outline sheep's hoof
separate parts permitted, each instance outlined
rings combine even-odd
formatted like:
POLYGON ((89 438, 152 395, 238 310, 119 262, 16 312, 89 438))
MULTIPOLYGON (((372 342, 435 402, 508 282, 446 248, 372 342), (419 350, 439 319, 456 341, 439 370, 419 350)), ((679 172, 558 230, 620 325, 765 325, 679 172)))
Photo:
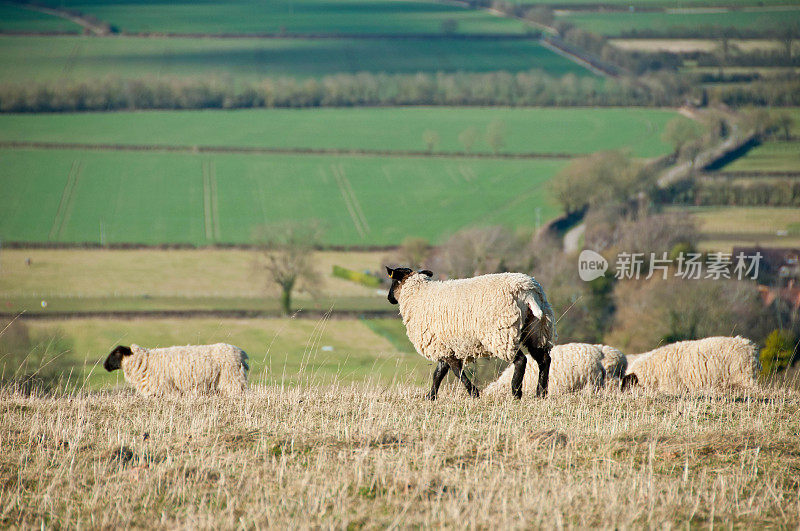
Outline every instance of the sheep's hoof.
POLYGON ((435 401, 437 397, 436 394, 430 392, 425 395, 425 399, 431 401, 435 401))

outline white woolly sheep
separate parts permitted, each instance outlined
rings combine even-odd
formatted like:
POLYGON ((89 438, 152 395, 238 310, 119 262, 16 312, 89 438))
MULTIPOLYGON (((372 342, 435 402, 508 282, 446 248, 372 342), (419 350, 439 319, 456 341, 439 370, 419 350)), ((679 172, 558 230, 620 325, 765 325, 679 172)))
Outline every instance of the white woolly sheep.
POLYGON ((596 344, 594 346, 600 349, 603 355, 602 364, 606 374, 606 382, 613 380, 620 384, 626 373, 628 365, 628 361, 625 355, 619 350, 614 347, 608 345, 596 344))
POLYGON ((216 392, 231 396, 242 393, 247 387, 248 356, 244 351, 232 345, 220 343, 211 345, 192 345, 164 348, 148 349, 132 344, 130 348, 123 346, 116 347, 105 360, 104 366, 109 372, 122 368, 126 381, 135 387, 136 391, 145 396, 156 396, 174 393, 185 393, 200 394, 216 392))
POLYGON ((536 396, 545 396, 547 392, 551 349, 556 337, 554 316, 543 290, 533 277, 519 273, 490 274, 472 278, 443 281, 432 281, 433 274, 428 270, 416 272, 408 268, 386 268, 393 281, 388 293, 388 300, 393 304, 399 304, 400 312, 410 340, 419 354, 438 363, 433 375, 433 383, 428 398, 435 399, 441 382, 449 369, 453 370, 471 395, 476 397, 480 394, 463 372, 463 362, 469 362, 482 357, 494 357, 514 363, 515 370, 511 383, 512 396, 520 398, 527 359, 521 349, 523 344, 540 367, 536 396))
POLYGON ((758 347, 750 340, 740 336, 732 337, 715 336, 699 340, 677 342, 664 346, 638 356, 632 356, 629 362, 627 373, 623 381, 623 389, 637 384, 647 388, 670 392, 679 392, 722 389, 735 387, 750 388, 757 386, 757 377, 761 370, 758 347))
MULTIPOLYGON (((575 392, 584 389, 598 389, 603 386, 606 376, 606 372, 603 366, 603 353, 599 345, 593 345, 582 343, 571 343, 554 346, 551 351, 550 384, 550 392, 556 394, 575 392)), ((488 396, 496 395, 509 388, 513 377, 514 369, 510 364, 500 376, 485 389, 484 394, 488 396)), ((530 368, 524 376, 522 387, 523 392, 528 392, 536 387, 537 373, 535 366, 530 368)))

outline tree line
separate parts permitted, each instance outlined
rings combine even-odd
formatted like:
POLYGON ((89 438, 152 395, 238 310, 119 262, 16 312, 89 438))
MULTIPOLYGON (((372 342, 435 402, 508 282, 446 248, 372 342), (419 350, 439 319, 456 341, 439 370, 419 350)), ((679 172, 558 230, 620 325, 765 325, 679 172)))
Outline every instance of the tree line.
POLYGON ((287 77, 268 78, 251 82, 239 82, 218 78, 159 78, 82 80, 45 83, 7 83, 0 85, 0 112, 17 112, 107 111, 145 109, 184 109, 291 108, 337 106, 424 105, 579 106, 665 106, 678 104, 684 98, 679 87, 668 86, 661 90, 651 90, 626 79, 616 80, 570 74, 558 78, 537 70, 527 72, 382 74, 363 73, 330 75, 317 79, 299 79, 287 77))

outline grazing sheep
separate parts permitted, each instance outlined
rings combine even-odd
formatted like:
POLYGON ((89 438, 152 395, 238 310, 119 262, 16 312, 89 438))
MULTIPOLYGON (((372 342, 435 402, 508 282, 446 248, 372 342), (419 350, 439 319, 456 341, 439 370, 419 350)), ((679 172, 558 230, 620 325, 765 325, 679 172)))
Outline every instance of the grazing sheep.
POLYGON ((556 337, 554 316, 543 290, 533 277, 518 273, 489 274, 472 278, 443 281, 432 281, 433 274, 428 270, 416 272, 408 268, 386 269, 392 281, 387 298, 393 304, 399 304, 400 312, 410 340, 420 355, 438 363, 433 375, 433 383, 428 398, 435 399, 440 385, 448 370, 452 369, 472 396, 478 397, 478 391, 463 372, 463 362, 469 362, 481 357, 495 357, 514 363, 515 368, 511 383, 512 396, 521 399, 523 378, 527 360, 520 347, 524 345, 539 367, 539 378, 536 392, 537 396, 545 396, 547 392, 551 349, 556 337))
POLYGON ((683 341, 664 346, 630 359, 626 376, 623 380, 623 389, 636 385, 667 392, 679 392, 720 389, 737 387, 750 388, 757 386, 757 377, 761 370, 758 347, 750 340, 740 336, 734 337, 717 336, 694 341, 683 341))
POLYGON ((135 387, 138 393, 147 396, 155 396, 173 393, 188 393, 199 394, 215 392, 230 396, 242 393, 247 387, 248 356, 244 351, 232 345, 220 343, 211 345, 191 345, 152 349, 148 349, 132 344, 130 348, 123 346, 117 346, 106 359, 104 365, 107 371, 112 371, 122 368, 125 380, 135 387))
POLYGON ((606 375, 606 380, 614 380, 619 383, 624 377, 626 373, 628 365, 628 361, 625 355, 619 350, 614 347, 607 345, 598 344, 594 345, 601 350, 603 357, 602 362, 606 375))
MULTIPOLYGON (((604 357, 599 345, 593 345, 581 343, 571 343, 554 346, 551 351, 550 384, 550 392, 556 394, 575 392, 584 389, 600 389, 604 384, 606 373, 603 364, 604 357)), ((484 394, 488 396, 496 395, 510 387, 514 370, 510 365, 500 376, 485 389, 484 394)), ((536 370, 533 366, 525 375, 523 381, 523 392, 528 392, 536 386, 536 370)))

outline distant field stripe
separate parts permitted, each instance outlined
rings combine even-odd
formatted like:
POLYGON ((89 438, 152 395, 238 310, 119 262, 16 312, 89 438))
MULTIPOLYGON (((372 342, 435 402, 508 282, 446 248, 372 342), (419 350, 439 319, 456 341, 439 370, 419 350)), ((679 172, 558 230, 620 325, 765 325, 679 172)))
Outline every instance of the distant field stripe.
POLYGON ((348 193, 342 181, 342 177, 339 172, 339 167, 332 165, 331 170, 332 173, 345 203, 345 205, 356 229, 362 239, 366 236, 365 231, 360 219, 356 213, 348 193))
POLYGON ((58 234, 58 239, 61 239, 64 231, 70 219, 74 209, 76 190, 83 168, 83 163, 79 161, 73 176, 72 185, 59 229, 58 234))
POLYGON ((212 160, 209 164, 209 179, 211 203, 211 209, 213 224, 213 232, 215 240, 219 240, 221 236, 219 215, 217 185, 216 172, 216 166, 212 160))
POLYGON ((370 232, 370 228, 362 208, 356 196, 352 186, 343 169, 340 167, 342 180, 346 190, 349 194, 352 204, 366 232, 370 232))
POLYGON ((465 153, 458 151, 444 151, 432 153, 427 151, 405 150, 359 149, 313 148, 283 148, 232 146, 183 146, 179 145, 107 144, 54 142, 4 141, 0 145, 0 149, 13 149, 26 148, 52 150, 68 150, 77 149, 84 150, 137 152, 141 151, 156 152, 230 154, 291 154, 329 156, 386 156, 473 159, 568 159, 582 156, 582 154, 555 152, 501 153, 465 153))
POLYGON ((209 162, 203 162, 202 166, 203 186, 204 210, 204 222, 206 241, 213 241, 213 225, 211 199, 211 188, 209 174, 209 162))
POLYGON ((77 161, 72 161, 68 175, 54 219, 51 229, 48 235, 48 240, 52 241, 60 236, 62 232, 64 224, 74 192, 75 184, 77 180, 77 176, 80 170, 80 163, 77 161))

